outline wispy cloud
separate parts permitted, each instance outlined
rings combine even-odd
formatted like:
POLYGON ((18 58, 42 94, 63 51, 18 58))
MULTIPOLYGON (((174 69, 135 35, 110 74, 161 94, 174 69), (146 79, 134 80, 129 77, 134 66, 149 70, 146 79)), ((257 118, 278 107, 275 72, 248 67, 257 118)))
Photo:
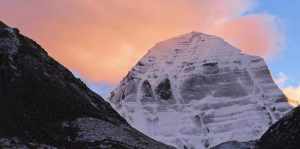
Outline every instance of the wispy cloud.
POLYGON ((291 86, 283 88, 283 91, 288 98, 290 104, 294 105, 292 106, 296 106, 300 105, 300 85, 298 86, 291 86))
POLYGON ((280 86, 284 86, 286 82, 287 82, 289 78, 288 77, 285 73, 281 72, 278 73, 278 74, 274 76, 274 80, 276 84, 280 86))
POLYGON ((300 105, 300 84, 298 85, 291 85, 287 82, 290 81, 291 81, 289 77, 285 73, 281 72, 274 76, 273 77, 276 83, 282 90, 287 97, 290 104, 294 106, 296 106, 300 105))
POLYGON ((71 0, 53 0, 49 1, 31 0, 22 1, 16 0, 10 0, 1 3, 0 7, 1 13, 1 18, 11 24, 19 27, 28 35, 39 41, 49 52, 53 56, 68 67, 80 72, 83 76, 91 80, 98 81, 107 81, 110 83, 117 83, 146 51, 157 42, 176 35, 185 33, 194 30, 217 35, 222 37, 245 52, 262 56, 268 56, 277 52, 282 41, 280 29, 278 27, 278 19, 270 14, 262 13, 249 13, 259 1, 255 0, 228 0, 224 1, 218 0, 71 0))

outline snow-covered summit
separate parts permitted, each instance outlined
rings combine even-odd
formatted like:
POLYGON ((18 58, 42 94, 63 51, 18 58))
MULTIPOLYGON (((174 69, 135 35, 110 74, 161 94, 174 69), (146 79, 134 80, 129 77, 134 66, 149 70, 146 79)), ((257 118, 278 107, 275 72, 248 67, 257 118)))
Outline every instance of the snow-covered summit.
POLYGON ((246 141, 258 139, 261 135, 269 126, 280 118, 290 108, 287 103, 286 97, 276 85, 272 79, 269 71, 263 59, 259 57, 247 55, 218 37, 196 32, 192 32, 156 44, 136 65, 121 82, 119 86, 113 91, 110 100, 114 104, 116 110, 128 120, 132 125, 146 134, 154 138, 169 144, 175 145, 181 149, 200 149, 209 148, 221 143, 234 140, 239 141, 246 141))
POLYGON ((153 56, 155 55, 160 57, 162 56, 169 55, 167 56, 174 55, 182 55, 181 51, 180 50, 184 51, 184 54, 188 54, 185 56, 192 56, 189 54, 194 54, 192 58, 197 57, 205 58, 206 57, 213 57, 217 56, 230 54, 234 53, 236 54, 240 53, 240 50, 232 46, 223 40, 223 39, 216 36, 208 35, 203 33, 197 32, 192 32, 161 42, 156 45, 151 49, 150 50, 150 54, 151 52, 153 56))

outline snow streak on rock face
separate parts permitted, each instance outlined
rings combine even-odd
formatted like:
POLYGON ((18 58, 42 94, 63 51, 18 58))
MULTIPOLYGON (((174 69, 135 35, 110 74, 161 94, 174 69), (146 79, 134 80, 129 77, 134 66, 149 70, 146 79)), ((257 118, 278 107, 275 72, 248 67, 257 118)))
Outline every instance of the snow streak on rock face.
POLYGON ((113 91, 110 100, 114 105, 118 112, 123 116, 136 128, 154 138, 169 144, 175 145, 180 148, 201 149, 208 148, 229 141, 246 141, 258 139, 262 134, 271 124, 275 122, 289 109, 286 98, 276 85, 272 79, 269 71, 263 59, 259 57, 244 54, 239 50, 217 37, 196 32, 192 32, 157 44, 146 54, 121 82, 119 86, 113 91))

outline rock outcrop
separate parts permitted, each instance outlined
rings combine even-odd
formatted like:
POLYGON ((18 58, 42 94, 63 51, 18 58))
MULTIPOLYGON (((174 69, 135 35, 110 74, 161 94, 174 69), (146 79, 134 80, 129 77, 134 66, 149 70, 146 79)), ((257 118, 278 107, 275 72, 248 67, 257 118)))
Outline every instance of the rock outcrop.
POLYGON ((287 112, 290 108, 286 98, 282 92, 273 81, 267 66, 262 58, 245 54, 238 49, 232 46, 220 38, 213 36, 195 32, 184 35, 161 42, 154 46, 136 65, 121 82, 119 86, 112 92, 110 99, 117 111, 123 116, 137 129, 154 138, 169 144, 175 145, 180 149, 199 149, 210 148, 224 142, 235 141, 246 142, 252 140, 257 140, 267 129, 287 112))
POLYGON ((102 98, 89 89, 81 80, 73 76, 71 72, 49 56, 43 48, 35 42, 19 33, 17 29, 11 28, 0 21, 0 148, 78 148, 82 149, 87 148, 116 149, 168 149, 172 147, 160 143, 146 136, 133 128, 102 98))

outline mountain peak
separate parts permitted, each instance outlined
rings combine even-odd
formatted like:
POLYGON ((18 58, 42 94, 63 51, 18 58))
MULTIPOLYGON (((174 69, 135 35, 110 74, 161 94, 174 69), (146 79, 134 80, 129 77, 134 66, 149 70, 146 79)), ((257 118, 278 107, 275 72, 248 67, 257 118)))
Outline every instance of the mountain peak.
POLYGON ((221 38, 197 32, 192 32, 157 43, 136 65, 122 81, 118 87, 113 91, 110 100, 114 105, 118 112, 126 118, 128 122, 146 134, 162 141, 176 146, 180 149, 205 149, 229 141, 247 141, 257 139, 270 125, 278 120, 286 111, 290 109, 285 96, 273 81, 267 66, 262 58, 241 53, 240 50, 232 46, 221 38))
POLYGON ((189 33, 185 34, 160 42, 150 49, 147 55, 148 56, 156 57, 158 59, 163 59, 165 60, 172 57, 176 57, 177 60, 181 59, 182 60, 187 60, 196 58, 201 60, 218 58, 219 57, 223 58, 227 56, 237 56, 241 54, 240 50, 232 46, 221 38, 219 37, 198 32, 193 31, 189 33))

